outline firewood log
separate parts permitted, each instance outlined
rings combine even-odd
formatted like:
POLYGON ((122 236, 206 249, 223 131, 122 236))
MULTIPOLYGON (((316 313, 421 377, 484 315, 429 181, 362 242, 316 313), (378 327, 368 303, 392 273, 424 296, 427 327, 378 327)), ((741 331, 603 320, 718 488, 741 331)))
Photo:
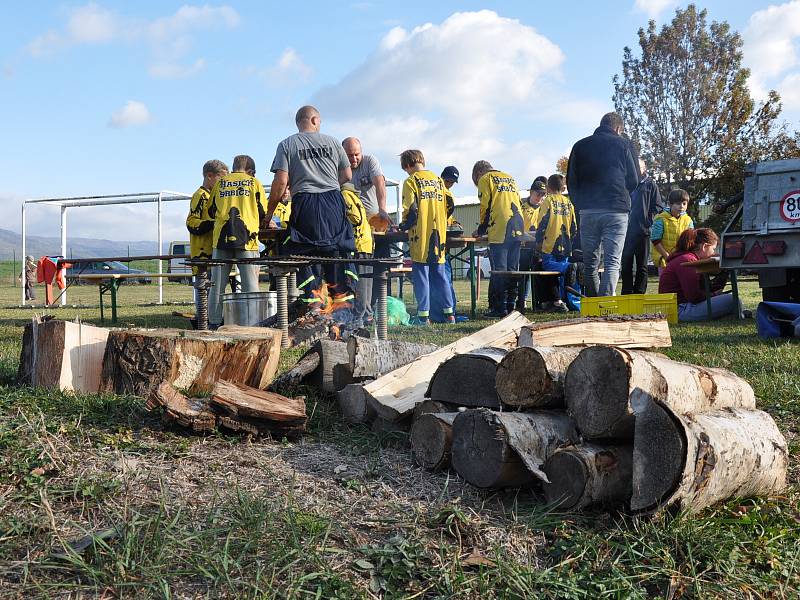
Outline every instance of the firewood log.
POLYGON ((500 399, 495 388, 495 382, 497 366, 508 351, 502 348, 485 347, 472 350, 463 354, 458 354, 440 364, 431 380, 427 395, 434 401, 470 407, 484 407, 497 409, 501 408, 500 399))
POLYGON ((411 446, 413 456, 417 464, 430 471, 435 471, 448 468, 450 461, 452 442, 452 424, 459 413, 455 413, 424 413, 415 419, 411 429, 411 446))
POLYGON ((552 408, 564 406, 564 391, 563 384, 567 368, 582 349, 578 347, 520 347, 509 352, 498 365, 496 376, 496 389, 502 403, 511 406, 525 408, 552 408))

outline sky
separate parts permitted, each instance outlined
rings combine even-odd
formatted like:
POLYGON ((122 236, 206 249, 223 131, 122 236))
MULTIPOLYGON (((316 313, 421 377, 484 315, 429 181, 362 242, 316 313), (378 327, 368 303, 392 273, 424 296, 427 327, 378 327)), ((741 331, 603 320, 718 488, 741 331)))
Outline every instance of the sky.
MULTIPOLYGON (((20 231, 20 201, 31 198, 174 190, 191 194, 201 184, 201 164, 214 157, 229 163, 235 154, 253 155, 264 186, 272 182, 269 169, 278 141, 295 132, 293 116, 299 106, 311 102, 321 110, 323 131, 341 139, 352 134, 361 139, 364 152, 378 157, 388 178, 402 181, 398 155, 406 148, 420 148, 434 172, 452 163, 463 173, 455 195, 475 195, 469 175, 475 160, 486 159, 527 188, 536 175, 549 175, 574 142, 592 132, 605 112, 612 110, 612 77, 621 71, 623 47, 637 48, 637 31, 652 19, 660 26, 688 3, 669 0, 459 1, 416 2, 238 1, 185 3, 161 1, 46 2, 8 3, 0 27, 0 128, 4 173, 0 193, 6 216, 0 227, 20 231)), ((776 88, 784 99, 784 120, 800 130, 800 0, 708 0, 695 3, 709 12, 709 20, 726 21, 744 36, 744 63, 753 70, 749 86, 757 99, 776 88)), ((68 235, 119 240, 156 239, 155 206, 128 206, 70 209, 68 235)), ((27 214, 31 234, 58 235, 59 209, 37 206, 27 214)), ((188 238, 183 224, 188 204, 180 202, 164 208, 164 241, 188 238)))

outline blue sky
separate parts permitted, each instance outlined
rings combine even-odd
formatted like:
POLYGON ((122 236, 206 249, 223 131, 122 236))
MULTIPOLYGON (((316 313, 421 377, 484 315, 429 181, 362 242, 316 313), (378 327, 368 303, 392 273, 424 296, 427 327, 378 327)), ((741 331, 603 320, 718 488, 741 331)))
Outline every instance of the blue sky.
MULTIPOLYGON (((0 126, 6 177, 0 185, 0 198, 9 209, 4 228, 20 230, 18 206, 22 198, 165 190, 193 191, 200 182, 200 167, 207 158, 228 161, 238 152, 252 155, 265 186, 271 181, 269 167, 277 142, 292 132, 295 108, 309 101, 321 108, 324 130, 340 138, 352 134, 362 138, 365 152, 377 155, 389 178, 402 178, 396 155, 409 146, 422 149, 432 170, 455 163, 465 176, 455 190, 461 197, 475 194, 468 175, 474 160, 488 159, 497 167, 511 172, 525 188, 536 175, 549 174, 574 141, 592 132, 601 115, 611 108, 612 76, 619 71, 624 45, 636 46, 636 32, 650 17, 663 24, 682 3, 669 0, 454 2, 243 2, 232 0, 220 3, 126 2, 43 2, 10 4, 0 25, 0 126)), ((787 121, 800 128, 800 1, 698 1, 713 20, 726 20, 745 37, 745 60, 753 69, 752 89, 757 96, 774 87, 783 93, 787 121)), ((118 207, 71 211, 69 235, 117 239, 154 239, 154 209, 118 207)), ((58 233, 58 210, 39 208, 30 214, 32 232, 47 236, 58 233)), ((175 205, 165 212, 165 240, 185 238, 183 206, 175 205)))

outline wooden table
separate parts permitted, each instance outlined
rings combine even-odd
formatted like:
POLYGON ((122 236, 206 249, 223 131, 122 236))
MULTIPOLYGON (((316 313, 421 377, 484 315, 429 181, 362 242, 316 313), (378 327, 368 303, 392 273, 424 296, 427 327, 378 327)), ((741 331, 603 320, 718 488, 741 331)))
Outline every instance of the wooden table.
POLYGON ((100 301, 100 317, 101 323, 104 323, 104 305, 103 298, 106 293, 109 294, 111 302, 111 324, 117 324, 117 291, 121 283, 130 279, 162 278, 169 277, 169 273, 152 274, 150 273, 142 273, 130 274, 126 273, 124 274, 85 274, 73 276, 75 279, 79 279, 97 283, 99 287, 100 301))
POLYGON ((707 317, 710 321, 713 315, 711 302, 712 294, 710 282, 710 276, 718 274, 724 270, 728 272, 730 277, 731 289, 738 319, 744 318, 739 299, 739 293, 736 269, 722 269, 720 266, 720 256, 714 256, 708 258, 685 262, 681 263, 681 266, 694 268, 698 273, 702 275, 704 287, 706 294, 707 317))

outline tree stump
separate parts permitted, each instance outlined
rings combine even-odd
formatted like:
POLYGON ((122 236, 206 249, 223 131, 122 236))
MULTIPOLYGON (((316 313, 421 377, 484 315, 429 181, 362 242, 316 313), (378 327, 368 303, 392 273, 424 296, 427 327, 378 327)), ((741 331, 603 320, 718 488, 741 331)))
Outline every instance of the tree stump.
POLYGON ((509 352, 501 361, 496 370, 496 391, 503 404, 521 408, 555 408, 564 406, 564 380, 567 368, 577 356, 581 349, 576 347, 521 347, 509 352))
POLYGON ((558 449, 542 467, 551 482, 543 485, 543 492, 548 503, 562 509, 576 510, 594 505, 611 505, 629 503, 632 491, 632 474, 633 450, 632 446, 601 446, 593 444, 582 444, 577 446, 558 449))
POLYGON ((411 429, 411 446, 413 456, 417 464, 430 471, 442 470, 449 467, 452 443, 452 427, 455 419, 459 413, 424 413, 415 419, 411 429))
POLYGON ((114 330, 109 334, 103 361, 100 390, 106 392, 146 397, 164 381, 171 383, 177 388, 188 390, 189 395, 198 395, 210 392, 217 381, 222 379, 260 389, 265 389, 273 379, 277 370, 280 352, 281 331, 264 328, 239 327, 225 327, 215 331, 198 331, 167 329, 150 330, 144 329, 114 330))
POLYGON ((749 384, 734 374, 722 369, 710 369, 671 360, 659 354, 602 346, 584 348, 567 369, 564 386, 568 412, 576 421, 579 430, 587 439, 609 439, 632 440, 634 433, 634 407, 637 402, 655 399, 675 408, 678 412, 686 413, 726 407, 755 408, 755 396, 749 384))
POLYGON ((434 401, 470 407, 484 407, 497 409, 501 407, 500 399, 495 388, 495 383, 497 366, 508 351, 501 348, 485 347, 456 355, 442 363, 436 370, 431 380, 427 394, 434 401))

